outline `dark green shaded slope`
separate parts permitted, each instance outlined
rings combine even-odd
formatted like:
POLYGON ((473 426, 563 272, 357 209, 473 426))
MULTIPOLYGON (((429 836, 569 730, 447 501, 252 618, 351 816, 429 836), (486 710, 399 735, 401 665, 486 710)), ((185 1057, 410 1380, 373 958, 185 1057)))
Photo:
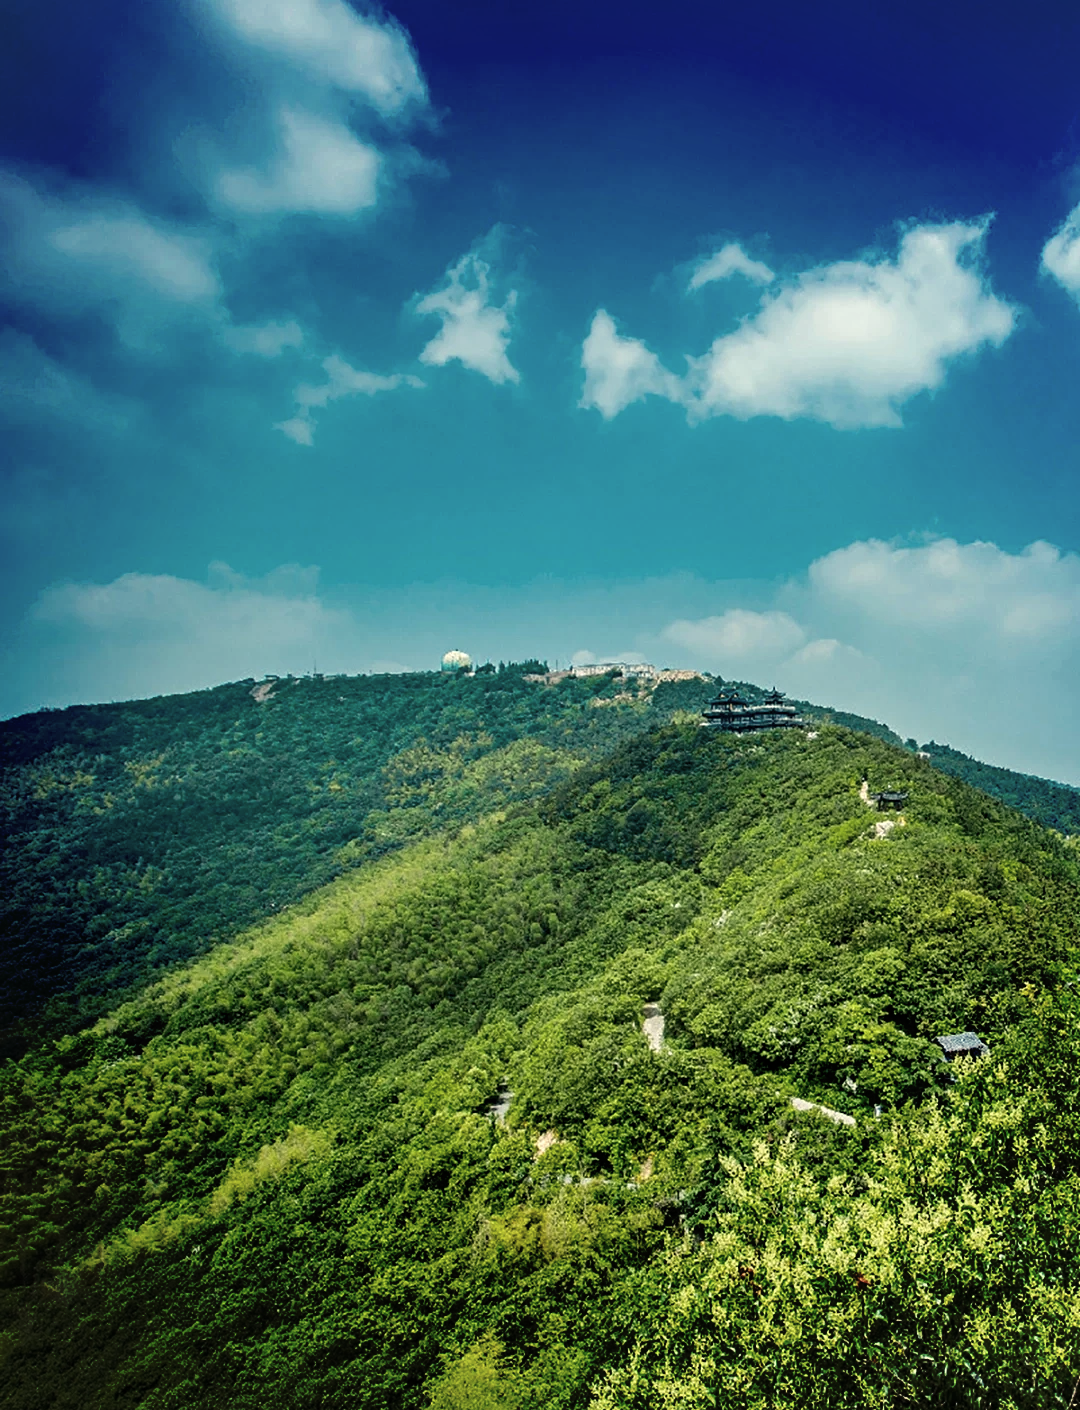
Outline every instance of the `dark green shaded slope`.
MULTIPOLYGON (((653 688, 608 677, 539 685, 519 666, 455 677, 432 674, 283 680, 259 704, 249 681, 180 697, 43 712, 0 724, 0 1054, 21 1052, 43 1034, 70 1031, 105 1011, 118 997, 366 860, 509 803, 540 795, 585 762, 683 712, 697 713, 716 685, 702 680, 662 683, 653 688)), ((1073 790, 967 762, 969 781, 1063 831, 1073 831, 1073 790)), ((813 723, 832 721, 899 743, 887 726, 846 713, 803 705, 813 723)), ((939 761, 954 772, 958 757, 946 750, 939 761)))
POLYGON ((350 867, 438 829, 541 791, 583 758, 594 757, 687 704, 697 710, 708 689, 703 682, 664 685, 640 698, 609 679, 566 681, 553 690, 525 681, 521 667, 464 678, 432 674, 282 680, 257 704, 250 681, 184 696, 46 712, 0 723, 0 1052, 18 1052, 44 1028, 61 1032, 103 1012, 122 992, 288 904, 350 867))
POLYGON ((1044 826, 1053 828, 1068 835, 1080 834, 1080 789, 984 763, 951 748, 932 741, 922 747, 930 755, 935 767, 999 799, 1010 807, 1026 814, 1044 826))
POLYGON ((1080 1192, 1074 1123, 1080 1036, 1074 1012, 1051 997, 1076 951, 1080 890, 1075 851, 1022 817, 888 744, 842 730, 724 739, 689 726, 653 731, 584 767, 537 805, 387 855, 165 979, 58 1049, 8 1069, 3 1083, 6 1312, 1 1407, 401 1407, 970 1406, 1065 1407, 1079 1363, 1080 1192), (954 1086, 930 1039, 969 1026, 992 1042, 995 1060, 954 1086), (859 791, 862 780, 908 789, 903 821, 882 837, 859 791), (659 1000, 669 1020, 664 1051, 651 1053, 640 1028, 643 1003, 659 1000), (852 1113, 853 1132, 790 1111, 793 1094, 852 1113), (503 1084, 515 1094, 503 1126, 486 1113, 503 1084))

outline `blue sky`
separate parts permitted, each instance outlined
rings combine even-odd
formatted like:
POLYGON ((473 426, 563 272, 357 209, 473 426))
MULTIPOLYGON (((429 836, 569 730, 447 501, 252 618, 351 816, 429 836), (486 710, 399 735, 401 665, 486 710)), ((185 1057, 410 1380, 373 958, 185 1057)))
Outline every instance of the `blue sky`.
POLYGON ((1080 683, 1080 521, 1076 474, 1080 411, 1080 17, 1049 3, 997 20, 982 6, 773 5, 760 18, 712 5, 406 3, 378 12, 334 0, 112 0, 92 8, 47 0, 18 7, 0 73, 0 419, 3 423, 1 711, 190 688, 267 672, 428 668, 452 645, 483 658, 637 657, 766 681, 1013 766, 1080 782, 1073 702, 1080 683))

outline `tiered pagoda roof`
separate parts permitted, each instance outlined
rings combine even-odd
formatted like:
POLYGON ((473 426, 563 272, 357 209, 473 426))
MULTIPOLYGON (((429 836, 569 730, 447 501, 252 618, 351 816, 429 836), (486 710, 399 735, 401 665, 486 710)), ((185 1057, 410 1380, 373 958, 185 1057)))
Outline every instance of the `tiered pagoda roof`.
POLYGON ((798 715, 794 706, 786 701, 783 693, 774 688, 760 702, 748 702, 734 689, 722 689, 703 711, 702 726, 732 732, 750 732, 768 729, 805 727, 805 721, 798 715))

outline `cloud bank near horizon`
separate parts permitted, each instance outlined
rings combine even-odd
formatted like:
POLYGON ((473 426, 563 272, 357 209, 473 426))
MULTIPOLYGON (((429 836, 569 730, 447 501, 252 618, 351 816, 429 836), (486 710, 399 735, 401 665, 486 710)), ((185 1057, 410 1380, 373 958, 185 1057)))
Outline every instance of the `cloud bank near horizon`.
POLYGON ((350 599, 321 595, 315 570, 286 566, 261 579, 249 579, 218 563, 203 583, 168 575, 125 574, 107 584, 57 584, 42 594, 23 627, 40 665, 32 681, 8 683, 14 708, 182 691, 264 674, 304 674, 316 659, 326 672, 434 668, 448 642, 464 643, 476 659, 643 659, 781 687, 796 696, 882 720, 906 736, 937 739, 998 763, 1080 784, 1080 754, 1072 725, 1072 702, 1080 685, 1080 557, 1039 541, 1014 554, 991 543, 933 539, 910 546, 871 539, 850 543, 811 562, 801 576, 781 583, 751 585, 757 602, 747 603, 748 586, 681 577, 610 585, 540 582, 514 589, 477 589, 463 583, 424 585, 350 599), (1039 731, 1030 730, 1032 701, 1022 683, 1039 680, 1039 731))

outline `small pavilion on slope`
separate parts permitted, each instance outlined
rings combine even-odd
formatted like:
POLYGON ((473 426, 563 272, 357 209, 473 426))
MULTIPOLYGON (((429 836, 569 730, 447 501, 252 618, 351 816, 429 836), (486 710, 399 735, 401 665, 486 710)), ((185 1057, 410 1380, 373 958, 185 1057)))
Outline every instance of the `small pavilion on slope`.
POLYGON ((703 727, 738 733, 784 728, 805 728, 805 722, 797 713, 795 706, 786 701, 783 693, 774 688, 759 702, 750 702, 744 699, 736 689, 722 689, 703 711, 701 723, 703 727))
POLYGON ((878 811, 901 810, 909 797, 906 792, 892 790, 879 792, 869 795, 871 801, 876 803, 878 811))
POLYGON ((952 1061, 960 1057, 981 1058, 990 1054, 989 1046, 974 1032, 966 1031, 959 1033, 939 1036, 935 1040, 942 1050, 947 1060, 952 1061))

